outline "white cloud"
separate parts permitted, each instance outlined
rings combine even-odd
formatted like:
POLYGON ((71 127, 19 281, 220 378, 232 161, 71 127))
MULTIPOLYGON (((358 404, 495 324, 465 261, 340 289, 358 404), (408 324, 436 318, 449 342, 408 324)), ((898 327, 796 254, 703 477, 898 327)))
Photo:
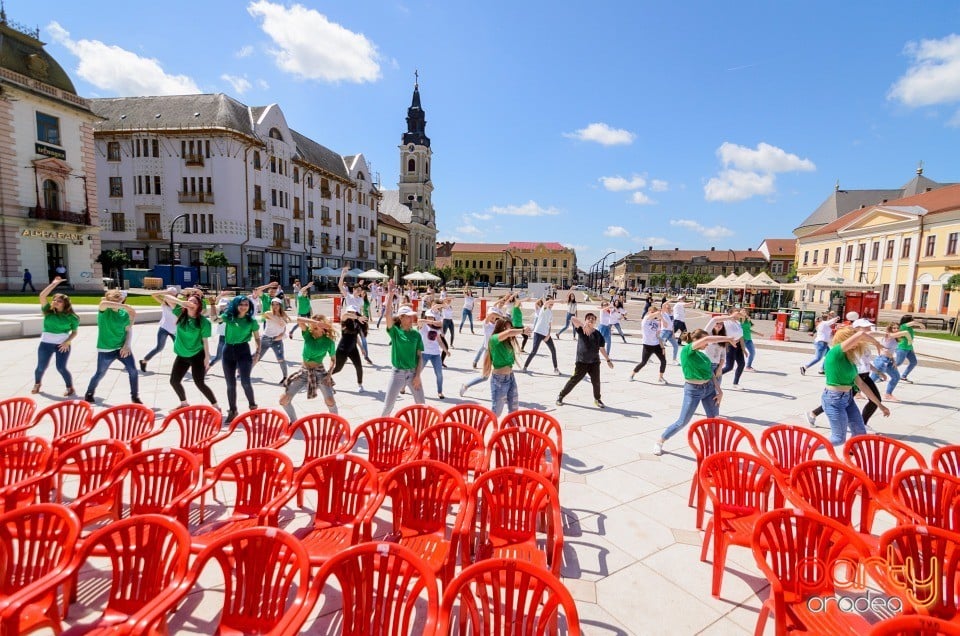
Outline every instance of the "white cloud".
POLYGON ((725 167, 731 166, 737 170, 764 173, 774 173, 800 171, 812 171, 816 169, 813 162, 807 159, 802 159, 794 154, 788 153, 782 149, 763 142, 759 143, 756 150, 728 142, 724 142, 717 151, 725 167))
POLYGON ((478 235, 482 234, 482 231, 474 225, 469 223, 464 224, 464 225, 456 227, 455 229, 458 233, 470 235, 478 235))
POLYGON ((596 142, 606 146, 619 145, 628 145, 632 143, 635 138, 635 134, 623 129, 614 129, 604 123, 591 123, 586 128, 580 129, 572 133, 564 133, 564 136, 584 141, 596 142))
POLYGON ((251 88, 252 84, 244 77, 234 76, 227 74, 221 74, 220 79, 229 83, 233 89, 237 94, 241 95, 251 88))
POLYGON ((251 16, 262 20, 261 28, 273 41, 277 48, 270 51, 278 68, 299 78, 331 82, 346 81, 359 83, 376 81, 381 77, 378 52, 374 44, 361 34, 353 32, 331 21, 323 14, 298 4, 289 7, 264 0, 249 3, 247 9, 251 16))
POLYGON ((491 206, 488 211, 493 214, 500 215, 525 216, 551 216, 559 214, 559 210, 553 207, 544 208, 532 200, 524 204, 517 206, 513 205, 509 206, 491 206))
POLYGON ((661 237, 634 237, 632 240, 639 245, 648 246, 656 248, 672 244, 673 242, 668 239, 661 237))
POLYGON ((483 221, 491 220, 493 218, 493 214, 481 213, 471 213, 471 216, 475 219, 483 221))
POLYGON ((603 234, 608 237, 628 237, 629 233, 624 227, 620 226, 607 226, 607 227, 603 234))
POLYGON ((186 75, 171 75, 165 72, 156 59, 142 57, 117 46, 109 45, 97 40, 73 40, 68 32, 55 20, 46 27, 52 39, 62 45, 78 58, 77 75, 91 85, 120 96, 176 95, 201 93, 195 81, 186 75))
POLYGON ((912 59, 911 65, 903 76, 898 79, 888 92, 888 99, 896 100, 910 107, 925 106, 960 101, 960 34, 951 34, 939 40, 923 40, 919 42, 910 42, 905 46, 904 53, 912 59))
POLYGON ((633 192, 630 201, 631 203, 639 205, 650 205, 656 202, 646 194, 640 191, 635 191, 637 192, 633 192))
POLYGON ((599 179, 607 191, 628 191, 641 189, 646 186, 646 179, 639 175, 634 174, 629 180, 620 176, 608 177, 602 177, 599 179))
POLYGON ((775 191, 775 176, 771 174, 761 175, 753 172, 736 170, 724 170, 716 177, 710 179, 704 188, 706 201, 714 201, 733 202, 748 199, 754 196, 770 194, 775 191))
POLYGON ((449 242, 454 243, 461 242, 462 239, 454 235, 437 235, 437 242, 449 242))
POLYGON ((251 45, 246 45, 233 54, 238 58, 244 58, 248 57, 252 55, 254 51, 254 47, 251 45))
POLYGON ((663 192, 668 190, 669 186, 668 182, 664 180, 654 179, 650 182, 650 190, 656 192, 663 192))
POLYGON ((676 227, 681 227, 695 232, 707 238, 720 238, 732 236, 734 232, 726 227, 720 226, 706 227, 695 221, 687 219, 672 219, 669 224, 676 227))
POLYGON ((267 81, 262 79, 257 79, 257 87, 263 90, 269 89, 269 85, 267 81))

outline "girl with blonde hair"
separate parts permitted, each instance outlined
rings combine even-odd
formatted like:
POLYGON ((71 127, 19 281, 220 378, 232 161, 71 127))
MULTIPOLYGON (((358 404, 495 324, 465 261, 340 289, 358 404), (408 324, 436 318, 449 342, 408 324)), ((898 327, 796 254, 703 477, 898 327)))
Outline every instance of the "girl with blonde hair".
POLYGON ((334 397, 333 382, 330 372, 335 364, 336 332, 331 320, 323 314, 317 314, 310 318, 299 316, 297 320, 304 339, 302 357, 303 363, 301 369, 289 376, 284 394, 280 397, 279 402, 293 422, 297 418, 291 402, 294 396, 306 385, 308 400, 315 398, 319 391, 330 413, 338 413, 338 408, 334 397), (324 368, 323 363, 325 357, 330 357, 330 369, 324 368))
POLYGON ((69 296, 61 293, 55 294, 52 301, 48 302, 46 297, 64 280, 58 275, 51 283, 40 292, 39 299, 43 316, 43 323, 38 354, 38 361, 35 371, 35 384, 30 393, 36 394, 40 392, 42 379, 51 359, 55 355, 55 365, 66 385, 64 396, 71 397, 76 395, 71 374, 66 366, 70 355, 72 341, 78 333, 79 318, 73 309, 69 296))
POLYGON ((513 371, 517 351, 516 336, 527 336, 528 328, 515 328, 511 319, 503 318, 496 323, 492 335, 488 340, 487 351, 483 368, 483 375, 490 377, 492 410, 499 417, 504 407, 507 406, 508 413, 517 411, 519 407, 517 383, 513 371))
POLYGON ((844 326, 837 329, 832 341, 832 345, 825 355, 823 365, 826 381, 825 389, 821 397, 821 405, 829 420, 831 431, 830 440, 835 445, 844 444, 848 427, 853 436, 867 434, 863 417, 855 402, 854 395, 854 387, 859 388, 870 402, 876 405, 885 417, 889 416, 889 409, 881 403, 878 397, 859 375, 857 364, 858 359, 865 356, 871 346, 881 346, 865 331, 860 331, 850 326, 844 326))

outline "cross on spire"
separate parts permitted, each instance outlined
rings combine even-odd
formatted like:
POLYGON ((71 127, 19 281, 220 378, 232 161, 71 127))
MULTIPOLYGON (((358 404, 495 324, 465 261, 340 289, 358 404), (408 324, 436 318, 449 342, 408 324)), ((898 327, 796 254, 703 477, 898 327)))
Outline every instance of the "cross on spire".
POLYGON ((415 69, 415 88, 418 88, 418 77, 419 79, 418 69, 415 69))

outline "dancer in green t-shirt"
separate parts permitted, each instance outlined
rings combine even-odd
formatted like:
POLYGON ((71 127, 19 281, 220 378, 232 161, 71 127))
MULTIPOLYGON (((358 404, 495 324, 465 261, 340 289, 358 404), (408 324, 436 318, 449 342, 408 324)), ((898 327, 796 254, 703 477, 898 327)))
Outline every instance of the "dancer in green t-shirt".
POLYGON ((177 319, 174 347, 175 359, 171 370, 170 383, 181 402, 180 407, 189 406, 182 382, 189 368, 194 383, 211 405, 219 409, 216 397, 211 389, 205 384, 205 375, 208 368, 210 359, 207 346, 207 342, 212 333, 211 321, 203 314, 202 300, 199 293, 189 293, 184 300, 172 295, 166 295, 164 299, 176 305, 173 312, 177 319))
POLYGON ((302 355, 303 364, 300 370, 292 374, 287 381, 285 391, 278 402, 285 410, 292 422, 296 419, 296 413, 291 403, 294 396, 306 385, 307 391, 307 399, 314 399, 319 391, 330 413, 338 414, 338 408, 334 398, 333 381, 330 373, 335 363, 336 333, 332 322, 324 315, 317 314, 311 318, 297 317, 304 340, 302 355), (323 367, 323 360, 330 357, 330 369, 323 367))
POLYGON ((64 396, 71 397, 76 395, 71 374, 66 366, 70 355, 72 341, 78 333, 79 319, 73 309, 69 296, 58 292, 48 304, 47 297, 63 280, 59 275, 51 283, 40 292, 39 301, 44 318, 38 351, 38 361, 35 371, 35 384, 30 393, 36 394, 40 392, 42 379, 51 359, 55 355, 55 365, 66 385, 64 396))
POLYGON ((129 378, 131 397, 131 402, 141 404, 138 388, 139 375, 130 348, 133 333, 132 328, 137 314, 132 306, 123 303, 124 293, 119 290, 111 290, 106 292, 99 306, 97 347, 98 353, 96 372, 89 382, 84 398, 89 403, 93 403, 97 386, 114 360, 120 360, 124 366, 129 378))
MULTIPOLYGON (((391 358, 393 373, 385 396, 382 416, 386 417, 392 415, 394 405, 402 388, 409 387, 416 403, 421 404, 425 403, 423 388, 420 375, 423 367, 422 353, 424 348, 421 334, 415 327, 417 323, 416 312, 409 305, 401 305, 395 314, 392 323, 386 330, 391 342, 391 358)), ((391 280, 388 284, 388 292, 385 305, 390 308, 396 288, 391 280)))

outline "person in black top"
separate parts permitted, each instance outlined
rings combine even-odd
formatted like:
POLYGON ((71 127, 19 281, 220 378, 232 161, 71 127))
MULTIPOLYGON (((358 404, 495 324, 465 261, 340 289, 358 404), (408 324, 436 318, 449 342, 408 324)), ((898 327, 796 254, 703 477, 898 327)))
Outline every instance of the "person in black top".
POLYGON ((346 307, 341 317, 341 334, 335 353, 335 366, 330 373, 331 377, 343 369, 346 359, 350 359, 356 369, 358 388, 359 392, 363 392, 363 370, 358 342, 358 337, 367 318, 360 317, 352 307, 346 307))
POLYGON ((573 374, 560 392, 556 404, 562 407, 564 398, 588 373, 592 384, 595 405, 600 408, 606 408, 601 399, 600 384, 600 354, 602 354, 611 369, 615 366, 605 350, 605 339, 596 328, 597 316, 592 312, 586 314, 583 321, 575 317, 571 319, 577 334, 577 350, 575 370, 573 374))

